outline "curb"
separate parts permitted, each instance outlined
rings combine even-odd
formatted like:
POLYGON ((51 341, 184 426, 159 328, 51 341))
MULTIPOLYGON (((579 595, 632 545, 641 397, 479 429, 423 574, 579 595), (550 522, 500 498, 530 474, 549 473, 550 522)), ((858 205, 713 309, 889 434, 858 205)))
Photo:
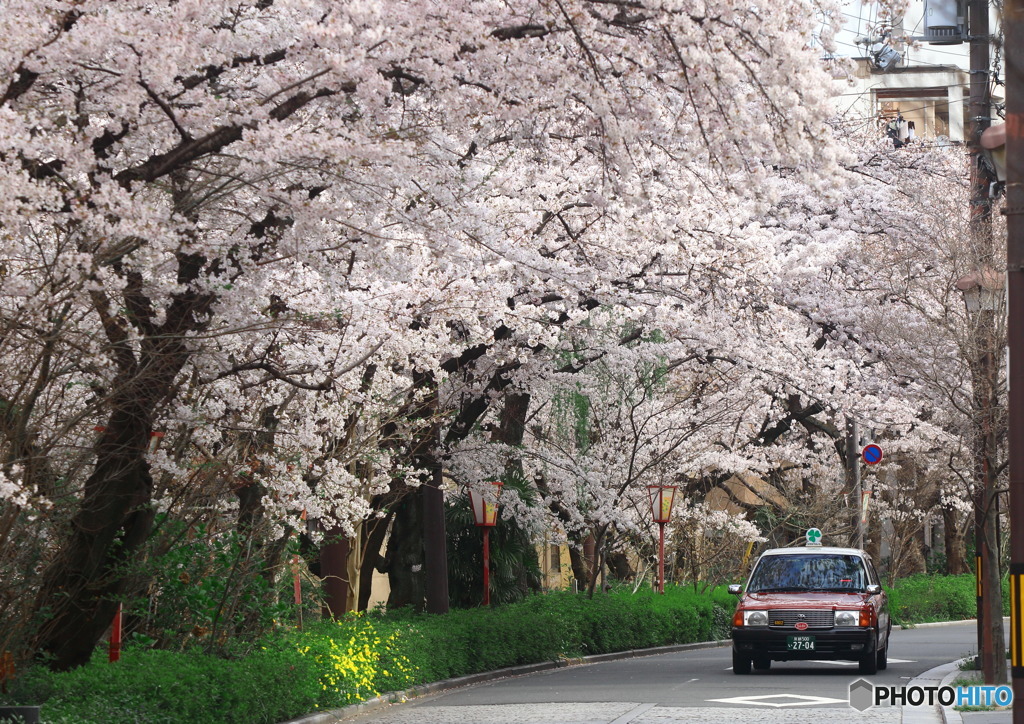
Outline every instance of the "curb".
MULTIPOLYGON (((965 619, 949 621, 933 622, 915 624, 897 625, 893 627, 905 630, 920 628, 947 626, 965 623, 970 623, 977 624, 977 618, 971 618, 969 619, 965 619)), ((1008 623, 1010 620, 1010 616, 1004 616, 1003 619, 1004 623, 1008 623)))
POLYGON ((582 665, 725 646, 731 644, 731 639, 720 640, 623 651, 589 656, 573 659, 566 658, 553 661, 516 666, 449 679, 416 686, 401 692, 388 692, 368 700, 337 709, 309 714, 288 721, 281 724, 333 724, 348 718, 382 709, 395 703, 402 703, 409 699, 461 687, 508 677, 527 675, 571 666, 582 665))
POLYGON ((951 621, 933 622, 913 624, 903 624, 892 627, 904 630, 910 630, 918 628, 940 627, 966 623, 976 623, 977 619, 966 619, 951 621))
MULTIPOLYGON (((963 720, 961 713, 953 708, 953 705, 947 706, 939 704, 939 711, 943 724, 962 724, 963 720)), ((950 685, 963 671, 959 668, 962 663, 968 661, 967 657, 954 662, 954 668, 941 681, 942 686, 950 685)))

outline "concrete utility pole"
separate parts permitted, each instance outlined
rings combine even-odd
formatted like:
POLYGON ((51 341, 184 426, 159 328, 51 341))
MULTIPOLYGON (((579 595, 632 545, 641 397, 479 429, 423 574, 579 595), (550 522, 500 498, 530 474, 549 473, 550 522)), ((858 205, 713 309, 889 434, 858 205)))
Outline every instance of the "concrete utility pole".
POLYGON ((1017 704, 1013 709, 1013 724, 1024 724, 1024 604, 1022 586, 1024 578, 1024 377, 1021 372, 1024 368, 1024 0, 1005 0, 1003 20, 1004 42, 1007 65, 1006 76, 1007 180, 1006 187, 1007 245, 1009 380, 1009 410, 1008 429, 1011 547, 1010 579, 1011 595, 1011 667, 1014 696, 1017 704))
POLYGON ((865 527, 862 514, 862 495, 860 443, 858 424, 854 418, 846 418, 846 452, 848 481, 850 485, 854 512, 853 523, 855 532, 853 538, 853 548, 864 548, 865 527))
MULTIPOLYGON (((997 537, 998 533, 992 459, 994 455, 992 425, 994 406, 991 393, 993 362, 989 357, 991 331, 980 321, 977 339, 983 350, 978 362, 973 362, 976 406, 980 424, 976 443, 975 486, 976 571, 978 584, 978 612, 979 651, 985 683, 990 684, 1005 681, 1005 645, 1002 633, 1001 594, 997 537)), ((980 135, 991 123, 991 88, 989 7, 988 0, 968 0, 968 26, 970 42, 970 106, 971 197, 970 232, 975 248, 982 250, 992 247, 992 231, 990 186, 994 180, 981 160, 980 135)))

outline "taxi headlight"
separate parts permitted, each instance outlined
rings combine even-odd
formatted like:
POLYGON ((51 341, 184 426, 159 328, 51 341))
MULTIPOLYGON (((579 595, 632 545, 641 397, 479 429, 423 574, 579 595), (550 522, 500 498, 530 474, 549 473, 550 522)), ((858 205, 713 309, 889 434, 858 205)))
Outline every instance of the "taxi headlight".
POLYGON ((837 610, 835 613, 835 627, 855 627, 859 625, 859 611, 843 610, 837 610))
POLYGON ((762 610, 744 611, 744 626, 768 626, 768 619, 767 612, 762 610))

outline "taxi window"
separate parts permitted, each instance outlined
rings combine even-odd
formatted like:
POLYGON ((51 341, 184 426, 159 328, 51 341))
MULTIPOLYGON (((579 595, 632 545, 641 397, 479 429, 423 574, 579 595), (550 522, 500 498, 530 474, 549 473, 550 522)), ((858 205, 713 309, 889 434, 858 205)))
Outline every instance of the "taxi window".
POLYGON ((864 591, 867 580, 867 576, 862 559, 858 556, 841 554, 798 554, 794 555, 773 555, 763 557, 753 572, 747 587, 747 592, 788 591, 864 591))

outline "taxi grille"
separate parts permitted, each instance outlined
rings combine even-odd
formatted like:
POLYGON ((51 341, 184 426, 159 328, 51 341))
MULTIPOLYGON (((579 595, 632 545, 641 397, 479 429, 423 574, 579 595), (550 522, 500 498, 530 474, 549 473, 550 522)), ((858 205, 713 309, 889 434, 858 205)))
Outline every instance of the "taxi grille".
POLYGON ((828 629, 834 627, 834 612, 830 610, 777 610, 768 610, 769 628, 793 628, 796 623, 802 621, 808 624, 808 629, 828 629))

